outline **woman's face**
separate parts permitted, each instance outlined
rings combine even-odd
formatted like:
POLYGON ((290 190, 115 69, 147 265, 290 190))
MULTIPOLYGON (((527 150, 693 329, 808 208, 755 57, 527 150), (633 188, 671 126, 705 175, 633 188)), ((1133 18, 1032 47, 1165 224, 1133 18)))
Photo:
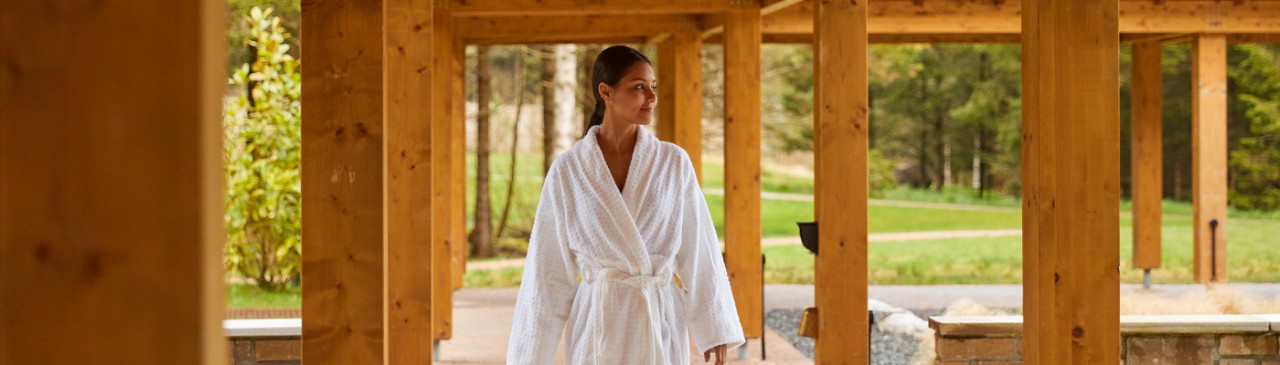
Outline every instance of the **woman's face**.
POLYGON ((614 87, 603 83, 598 85, 600 94, 606 104, 606 112, 616 121, 628 124, 648 125, 652 120, 657 101, 656 92, 656 81, 652 67, 647 62, 635 62, 614 87))

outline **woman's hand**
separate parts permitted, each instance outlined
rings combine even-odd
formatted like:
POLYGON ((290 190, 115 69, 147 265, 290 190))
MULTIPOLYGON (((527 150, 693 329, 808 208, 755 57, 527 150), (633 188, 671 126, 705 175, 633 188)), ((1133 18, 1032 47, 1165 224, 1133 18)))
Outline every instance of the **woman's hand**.
POLYGON ((727 347, 725 344, 721 344, 710 349, 704 353, 704 362, 709 362, 712 354, 714 353, 716 358, 715 365, 721 365, 725 364, 725 360, 727 352, 727 347))

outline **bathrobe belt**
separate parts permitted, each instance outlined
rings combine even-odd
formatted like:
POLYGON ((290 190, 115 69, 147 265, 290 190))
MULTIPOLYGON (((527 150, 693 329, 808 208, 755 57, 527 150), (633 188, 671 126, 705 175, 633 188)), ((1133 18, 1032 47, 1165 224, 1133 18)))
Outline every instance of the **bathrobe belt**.
POLYGON ((595 365, 607 363, 601 358, 604 339, 603 334, 612 333, 606 331, 606 312, 611 304, 605 302, 614 296, 608 294, 615 286, 624 285, 624 289, 635 290, 643 296, 645 304, 645 314, 651 339, 648 344, 649 350, 650 364, 660 364, 665 361, 665 354, 660 336, 661 332, 658 321, 663 318, 658 311, 660 303, 671 301, 669 290, 661 290, 673 280, 673 271, 667 267, 652 276, 633 275, 620 269, 595 267, 582 269, 583 282, 593 283, 592 296, 592 310, 597 312, 593 324, 595 331, 595 365))

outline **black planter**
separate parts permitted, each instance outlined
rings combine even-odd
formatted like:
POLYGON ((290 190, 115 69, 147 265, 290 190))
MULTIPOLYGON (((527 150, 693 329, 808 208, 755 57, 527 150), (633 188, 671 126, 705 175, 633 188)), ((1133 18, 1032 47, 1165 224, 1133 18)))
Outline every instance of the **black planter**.
POLYGON ((797 222, 798 225, 803 246, 816 256, 819 248, 818 243, 818 227, 817 222, 797 222))

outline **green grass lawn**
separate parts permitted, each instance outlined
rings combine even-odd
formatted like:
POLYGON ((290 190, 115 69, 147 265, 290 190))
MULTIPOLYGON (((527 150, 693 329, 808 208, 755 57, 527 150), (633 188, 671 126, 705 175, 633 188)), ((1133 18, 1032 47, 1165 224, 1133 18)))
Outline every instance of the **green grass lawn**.
MULTIPOLYGON (((870 283, 880 285, 956 284, 1012 284, 1021 282, 1021 236, 992 238, 963 238, 942 240, 871 243, 868 248, 868 273, 870 283)), ((1230 282, 1280 283, 1280 221, 1237 220, 1228 222, 1228 273, 1230 282)), ((1163 225, 1162 268, 1152 271, 1153 281, 1157 283, 1192 283, 1192 228, 1190 220, 1165 220, 1163 225)), ((813 283, 813 256, 800 246, 781 246, 762 249, 768 260, 765 277, 768 283, 813 283)), ((1125 283, 1142 283, 1142 270, 1132 267, 1132 229, 1129 219, 1123 218, 1121 224, 1120 240, 1121 280, 1125 283)))
MULTIPOLYGON (((873 242, 868 249, 870 283, 878 285, 933 284, 1008 284, 1021 282, 1021 237, 1001 237, 997 238, 965 238, 919 241, 873 242)), ((1013 197, 998 195, 978 199, 971 189, 951 188, 938 192, 917 189, 897 188, 884 193, 883 200, 973 205, 1011 208, 1007 210, 969 210, 869 205, 869 233, 1021 228, 1019 201, 1013 197)), ((1227 228, 1229 280, 1235 282, 1280 282, 1280 212, 1243 212, 1231 209, 1227 228)), ((1186 202, 1164 201, 1163 268, 1152 271, 1156 283, 1192 283, 1191 219, 1192 205, 1186 202)), ((528 232, 541 187, 541 155, 518 155, 516 187, 511 215, 513 233, 528 232)), ((813 283, 813 257, 800 246, 777 246, 762 249, 768 260, 765 276, 767 283, 813 283)), ((767 237, 797 237, 796 221, 813 221, 813 202, 782 200, 762 200, 762 236, 767 237)), ((232 285, 229 289, 228 308, 279 308, 298 307, 299 301, 297 289, 281 293, 263 293, 250 286, 232 285)), ((469 270, 463 279, 467 287, 512 287, 520 285, 522 267, 497 270, 469 270)), ((761 174, 764 191, 812 194, 812 181, 808 178, 766 170, 761 174)), ((1141 283, 1142 272, 1131 266, 1131 222, 1127 214, 1122 214, 1120 235, 1121 279, 1127 283, 1141 283)), ((509 158, 502 154, 495 154, 492 161, 493 172, 492 192, 495 222, 505 201, 509 158)), ((704 161, 704 188, 723 187, 723 166, 713 161, 704 161)), ((719 234, 723 237, 723 196, 707 195, 708 206, 719 234)), ((474 154, 468 157, 467 220, 470 229, 474 200, 474 154)), ((1130 203, 1123 200, 1120 210, 1130 211, 1130 203)), ((510 244, 515 239, 507 238, 503 244, 510 244)))
MULTIPOLYGON (((1022 275, 1021 236, 991 238, 965 238, 919 241, 873 242, 868 247, 869 281, 874 285, 983 284, 1020 284, 1022 275)), ((1239 220, 1228 222, 1228 264, 1229 280, 1233 282, 1280 282, 1280 221, 1239 220)), ((1180 219, 1164 221, 1163 268, 1153 270, 1153 281, 1157 283, 1192 283, 1191 222, 1180 219)), ((799 245, 767 247, 762 250, 767 258, 765 277, 767 283, 813 284, 814 257, 799 245)), ((464 278, 467 287, 512 287, 520 284, 521 267, 500 270, 468 272, 464 278)), ((1132 233, 1130 221, 1125 217, 1121 223, 1120 241, 1121 279, 1123 283, 1141 283, 1142 271, 1132 267, 1132 233)))
POLYGON ((272 308, 299 308, 301 304, 300 289, 296 287, 289 287, 279 292, 272 292, 264 291, 253 285, 245 284, 227 284, 227 309, 249 309, 272 308))

